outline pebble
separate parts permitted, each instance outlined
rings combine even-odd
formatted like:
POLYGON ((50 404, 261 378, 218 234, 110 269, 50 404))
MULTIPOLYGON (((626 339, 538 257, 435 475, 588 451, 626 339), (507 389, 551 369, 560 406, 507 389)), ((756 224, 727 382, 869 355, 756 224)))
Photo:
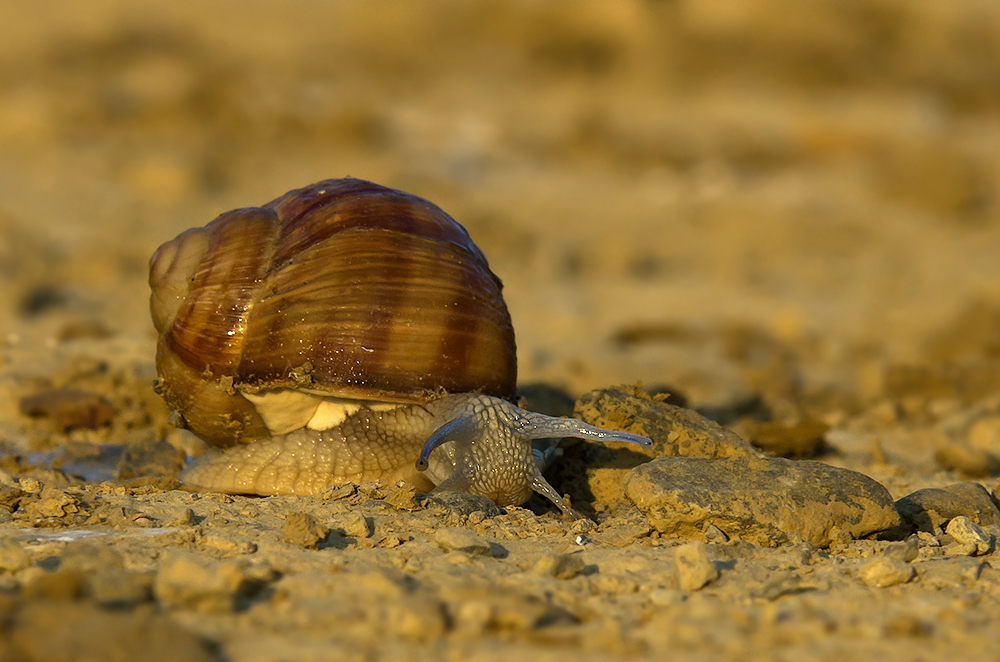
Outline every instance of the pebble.
POLYGON ((905 583, 911 580, 915 574, 914 568, 906 562, 896 558, 881 555, 875 557, 863 566, 861 573, 861 579, 866 585, 877 588, 884 588, 905 583))
POLYGON ((59 565, 60 569, 67 569, 80 570, 86 572, 92 572, 104 569, 122 569, 124 565, 124 559, 121 553, 110 547, 86 540, 79 540, 67 544, 62 553, 59 565))
POLYGON ((935 459, 942 468, 951 471, 959 472, 970 477, 984 477, 995 474, 1000 468, 997 458, 985 450, 960 442, 950 442, 937 450, 934 455, 935 459))
POLYGON ((119 608, 131 606, 151 600, 153 576, 145 574, 124 571, 120 569, 109 568, 95 572, 88 577, 88 585, 90 597, 99 604, 106 606, 119 608))
POLYGON ((971 426, 968 432, 968 440, 973 447, 978 448, 994 453, 1000 453, 1000 416, 994 415, 990 415, 977 419, 971 426))
POLYGON ((661 588, 657 588, 649 591, 649 599, 651 603, 657 606, 671 606, 679 604, 683 602, 687 599, 687 595, 682 591, 674 589, 661 588))
POLYGON ((397 510, 407 512, 411 512, 415 510, 419 507, 416 500, 416 491, 415 486, 404 481, 401 481, 388 490, 384 501, 397 510))
POLYGON ((0 486, 14 488, 18 487, 18 480, 12 475, 8 472, 0 468, 0 486))
POLYGON ((920 563, 920 584, 930 589, 940 589, 964 586, 977 581, 985 565, 982 561, 968 556, 954 556, 946 558, 933 558, 920 563))
POLYGON ((681 589, 685 591, 697 591, 719 578, 719 571, 709 556, 706 544, 699 541, 678 547, 675 551, 678 583, 681 589))
POLYGON ((199 549, 210 549, 214 551, 220 552, 227 557, 255 553, 258 548, 256 544, 251 541, 245 540, 240 540, 231 536, 227 536, 221 533, 216 534, 211 532, 198 538, 197 542, 199 549))
POLYGON ((584 569, 586 565, 581 555, 572 553, 568 554, 545 554, 533 565, 533 572, 537 574, 563 580, 571 579, 579 575, 584 569))
POLYGON ((195 553, 176 550, 161 561, 154 582, 154 594, 159 601, 167 606, 191 609, 203 612, 229 612, 235 610, 237 598, 244 583, 251 578, 249 563, 242 558, 218 562, 195 553))
POLYGON ((318 544, 326 540, 330 532, 330 528, 321 522, 311 514, 303 512, 293 512, 286 516, 285 524, 282 528, 284 542, 302 547, 306 549, 316 549, 318 544))
POLYGON ((946 546, 941 549, 941 555, 949 557, 958 556, 976 556, 978 551, 977 545, 974 543, 960 543, 956 542, 946 546))
POLYGON ((882 551, 882 555, 905 562, 911 562, 919 556, 920 539, 915 535, 908 537, 906 541, 892 542, 882 551))
POLYGON ((20 543, 10 539, 0 539, 0 573, 14 573, 27 567, 31 564, 31 558, 20 543))
POLYGON ((411 641, 424 642, 439 639, 448 626, 445 610, 442 604, 429 596, 421 595, 405 595, 398 599, 387 602, 378 612, 379 625, 388 633, 411 641))
POLYGON ((959 544, 973 546, 973 555, 982 555, 989 554, 994 546, 994 540, 984 529, 963 515, 952 519, 946 527, 946 533, 952 537, 959 544))
POLYGON ((918 531, 916 535, 918 539, 918 543, 921 548, 927 547, 932 548, 937 548, 941 546, 940 541, 931 533, 923 531, 918 531))
POLYGON ((172 527, 188 527, 197 524, 198 519, 194 512, 191 508, 184 508, 177 512, 173 519, 165 522, 165 526, 172 527))
POLYGON ((43 572, 25 577, 23 588, 23 595, 27 598, 32 599, 58 601, 73 600, 83 597, 88 591, 88 577, 86 573, 80 570, 60 568, 53 572, 43 572))
POLYGON ((345 499, 353 496, 356 490, 356 486, 352 483, 345 483, 329 489, 321 495, 321 498, 325 500, 335 501, 345 499))
POLYGON ((4 637, 0 644, 11 642, 17 650, 31 651, 31 658, 16 658, 35 660, 100 660, 106 662, 147 659, 154 659, 160 662, 210 662, 217 658, 210 646, 196 633, 172 622, 169 617, 145 612, 127 612, 96 609, 85 603, 39 601, 25 603, 5 630, 4 637))
POLYGON ((30 494, 38 494, 42 492, 43 486, 42 482, 30 476, 18 478, 18 487, 24 492, 30 494))
POLYGON ((13 485, 7 485, 0 481, 0 509, 8 513, 14 512, 19 506, 21 497, 25 494, 23 490, 13 485))
POLYGON ((459 519, 466 518, 476 512, 482 513, 486 518, 496 517, 504 511, 486 497, 461 492, 445 491, 428 493, 421 502, 422 506, 429 511, 443 517, 459 519))
POLYGON ((729 536, 719 528, 713 524, 708 524, 705 529, 704 534, 704 539, 706 543, 710 543, 719 544, 729 542, 729 536))
POLYGON ((778 573, 765 584, 760 592, 760 596, 770 601, 774 601, 783 596, 794 593, 802 589, 802 578, 791 571, 784 571, 778 573))
POLYGON ((467 529, 455 527, 444 527, 437 530, 434 535, 434 541, 443 551, 460 551, 470 555, 487 557, 492 555, 492 548, 489 542, 475 533, 467 529))
POLYGON ((343 531, 343 534, 347 537, 359 539, 364 539, 370 537, 374 531, 370 520, 358 512, 352 511, 341 517, 336 520, 334 526, 343 531))
POLYGON ((80 503, 75 497, 58 488, 47 486, 41 491, 38 499, 30 501, 26 505, 22 504, 25 512, 29 517, 48 518, 60 518, 72 514, 80 512, 80 503))

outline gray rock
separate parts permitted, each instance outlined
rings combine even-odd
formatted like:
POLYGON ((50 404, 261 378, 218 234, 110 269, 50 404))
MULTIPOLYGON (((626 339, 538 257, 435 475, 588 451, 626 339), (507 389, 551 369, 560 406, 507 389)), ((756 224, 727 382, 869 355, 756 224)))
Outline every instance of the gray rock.
POLYGON ((654 460, 635 469, 625 478, 625 494, 648 518, 652 526, 662 534, 699 538, 708 524, 716 526, 728 536, 767 546, 776 546, 800 540, 824 547, 838 540, 863 537, 899 526, 899 518, 888 491, 880 484, 863 474, 811 461, 797 462, 780 458, 733 458, 713 460, 683 457, 670 457, 654 460))
POLYGON ((942 488, 931 488, 919 490, 898 500, 895 506, 904 520, 918 530, 932 533, 944 526, 949 520, 962 515, 982 526, 1000 524, 1000 513, 986 489, 977 483, 966 482, 952 485, 942 488))

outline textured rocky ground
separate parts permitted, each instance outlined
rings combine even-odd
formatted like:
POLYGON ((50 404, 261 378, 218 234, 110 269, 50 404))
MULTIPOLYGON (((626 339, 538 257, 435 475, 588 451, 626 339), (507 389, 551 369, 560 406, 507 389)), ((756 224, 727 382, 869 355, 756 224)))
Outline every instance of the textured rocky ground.
POLYGON ((920 659, 994 654, 1000 617, 1000 518, 993 493, 1000 470, 1000 12, 992 2, 706 2, 594 3, 276 4, 239 11, 222 4, 133 5, 101 0, 81 14, 73 3, 3 8, 0 43, 0 660, 237 660, 593 658, 760 659, 920 659), (437 203, 466 225, 503 281, 517 332, 522 390, 533 407, 579 417, 653 436, 653 451, 570 445, 548 477, 594 524, 563 520, 541 498, 501 513, 476 500, 423 499, 405 486, 364 484, 309 498, 249 498, 179 492, 172 477, 200 441, 167 425, 168 413, 152 389, 154 338, 147 311, 146 262, 161 242, 230 208, 261 203, 309 181, 350 174, 412 191, 437 203))

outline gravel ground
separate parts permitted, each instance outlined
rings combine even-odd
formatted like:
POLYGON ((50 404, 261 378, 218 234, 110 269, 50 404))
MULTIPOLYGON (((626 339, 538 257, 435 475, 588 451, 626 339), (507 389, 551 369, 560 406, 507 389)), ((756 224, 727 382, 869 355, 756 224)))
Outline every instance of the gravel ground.
MULTIPOLYGON (((0 43, 0 659, 252 661, 352 659, 575 659, 780 660, 992 658, 1000 641, 1000 515, 994 502, 1000 460, 1000 8, 992 2, 722 2, 380 3, 132 3, 98 0, 4 7, 0 43), (360 484, 309 497, 243 497, 178 491, 175 473, 202 442, 168 424, 168 410, 153 391, 155 336, 148 312, 147 262, 157 245, 230 209, 260 204, 313 181, 351 174, 431 199, 465 225, 502 280, 517 334, 520 382, 530 405, 555 413, 588 412, 596 389, 627 385, 626 393, 670 393, 687 425, 741 438, 823 477, 864 473, 901 515, 895 529, 860 534, 845 526, 821 534, 758 537, 711 518, 696 529, 674 530, 632 491, 637 475, 619 453, 572 446, 548 477, 592 521, 571 522, 538 498, 500 513, 425 500, 405 485, 360 484)), ((659 425, 670 416, 660 413, 637 424, 659 425)))

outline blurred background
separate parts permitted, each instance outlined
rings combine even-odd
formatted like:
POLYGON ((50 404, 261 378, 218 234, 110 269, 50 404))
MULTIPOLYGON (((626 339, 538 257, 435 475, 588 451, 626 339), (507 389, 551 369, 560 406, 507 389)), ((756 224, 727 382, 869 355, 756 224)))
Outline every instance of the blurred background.
POLYGON ((703 406, 757 400, 775 420, 818 419, 834 426, 892 396, 946 409, 1000 390, 1000 5, 990 0, 921 1, 905 0, 749 0, 397 2, 91 2, 7 3, 0 11, 0 385, 0 437, 22 426, 16 398, 33 389, 91 382, 141 429, 158 401, 148 388, 155 340, 148 314, 147 259, 159 244, 232 208, 262 204, 286 191, 324 178, 351 175, 410 191, 438 204, 467 227, 502 280, 517 332, 521 379, 579 392, 623 382, 659 385, 703 406))

